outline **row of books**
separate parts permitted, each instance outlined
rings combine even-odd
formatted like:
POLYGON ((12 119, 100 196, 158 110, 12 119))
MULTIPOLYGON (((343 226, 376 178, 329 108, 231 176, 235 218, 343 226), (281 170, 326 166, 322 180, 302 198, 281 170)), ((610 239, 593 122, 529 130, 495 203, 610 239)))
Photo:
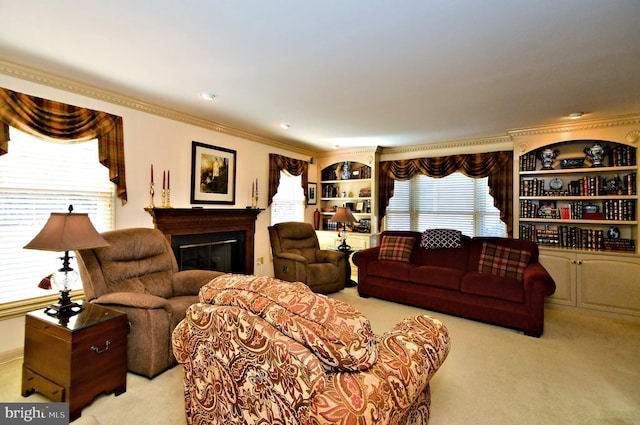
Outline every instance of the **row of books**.
POLYGON ((545 179, 535 177, 531 179, 524 179, 521 181, 520 196, 575 196, 620 195, 635 195, 637 190, 636 185, 637 177, 637 173, 630 173, 625 175, 621 178, 617 177, 593 176, 585 176, 579 179, 571 181, 564 190, 548 188, 545 187, 546 184, 545 179))
POLYGON ((551 229, 546 226, 543 228, 538 228, 532 224, 522 224, 520 227, 520 239, 531 240, 543 246, 554 246, 562 248, 603 250, 622 251, 635 251, 635 241, 631 239, 607 238, 604 237, 605 233, 603 230, 582 228, 574 226, 561 226, 551 229))
POLYGON ((636 148, 629 146, 623 145, 625 146, 616 146, 612 148, 609 158, 610 166, 632 166, 636 165, 636 148))
POLYGON ((635 200, 615 199, 603 201, 603 211, 606 220, 610 220, 631 221, 635 220, 635 206, 636 204, 635 200))

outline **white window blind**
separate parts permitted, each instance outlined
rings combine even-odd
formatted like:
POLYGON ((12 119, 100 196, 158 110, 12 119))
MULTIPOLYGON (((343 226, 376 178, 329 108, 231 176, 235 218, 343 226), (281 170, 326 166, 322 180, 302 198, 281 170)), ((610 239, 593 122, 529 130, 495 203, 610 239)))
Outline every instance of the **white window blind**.
POLYGON ((500 221, 499 210, 493 206, 493 198, 489 195, 488 178, 474 179, 459 173, 455 173, 443 178, 432 178, 422 175, 406 181, 394 181, 394 195, 390 200, 386 216, 388 230, 404 230, 423 231, 429 228, 446 228, 459 230, 464 234, 470 236, 506 236, 506 226, 500 221))
MULTIPOLYGON (((114 229, 113 204, 115 191, 114 186, 109 180, 109 171, 98 162, 98 140, 75 144, 57 143, 40 140, 11 128, 10 132, 9 153, 0 157, 0 286, 0 304, 54 294, 37 287, 41 279, 63 266, 60 257, 65 253, 22 249, 43 227, 52 212, 66 212, 71 203, 75 212, 87 214, 98 232, 114 229)), ((82 285, 79 280, 73 289, 81 289, 82 285)), ((70 266, 77 270, 74 258, 70 266)))
POLYGON ((294 176, 283 170, 280 173, 280 182, 277 193, 274 195, 271 207, 271 225, 283 222, 292 221, 296 221, 300 222, 304 221, 305 198, 303 189, 301 185, 302 180, 302 176, 294 176))

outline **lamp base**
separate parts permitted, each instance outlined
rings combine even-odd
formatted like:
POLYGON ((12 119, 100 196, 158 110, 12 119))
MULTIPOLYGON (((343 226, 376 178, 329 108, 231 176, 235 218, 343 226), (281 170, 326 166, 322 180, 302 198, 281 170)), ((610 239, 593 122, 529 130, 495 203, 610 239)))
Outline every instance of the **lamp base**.
POLYGON ((50 316, 59 318, 64 317, 69 317, 79 313, 83 310, 83 305, 75 302, 72 302, 68 290, 60 291, 60 297, 57 303, 53 304, 49 306, 45 309, 45 313, 50 316))
POLYGON ((340 251, 343 252, 347 252, 351 250, 351 246, 346 243, 346 240, 343 240, 342 244, 341 244, 336 248, 340 251))

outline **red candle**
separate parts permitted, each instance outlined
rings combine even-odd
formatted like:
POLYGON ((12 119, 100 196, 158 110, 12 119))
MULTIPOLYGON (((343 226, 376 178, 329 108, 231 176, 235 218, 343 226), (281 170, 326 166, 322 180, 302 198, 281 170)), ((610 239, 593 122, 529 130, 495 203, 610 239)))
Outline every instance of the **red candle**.
POLYGON ((163 180, 162 189, 165 189, 166 176, 166 172, 164 170, 163 173, 163 180))
POLYGON ((151 164, 151 178, 150 182, 152 183, 154 182, 153 169, 153 164, 151 164))
POLYGON ((168 170, 167 173, 167 189, 170 189, 170 170, 168 170))

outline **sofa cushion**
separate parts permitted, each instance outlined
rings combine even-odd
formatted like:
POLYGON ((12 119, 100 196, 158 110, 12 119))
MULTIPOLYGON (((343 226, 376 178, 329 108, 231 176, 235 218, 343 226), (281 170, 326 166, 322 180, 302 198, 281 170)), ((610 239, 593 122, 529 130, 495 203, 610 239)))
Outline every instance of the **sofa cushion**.
POLYGON ((302 282, 286 282, 271 277, 225 274, 214 279, 203 287, 200 292, 200 301, 205 303, 240 307, 261 317, 287 336, 305 345, 320 359, 327 370, 353 371, 366 370, 377 361, 377 348, 373 331, 367 318, 350 305, 313 292, 302 282))
POLYGON ((409 281, 410 271, 415 267, 413 264, 394 261, 382 260, 376 260, 367 264, 367 274, 373 276, 384 278, 392 280, 409 281))
POLYGON ((385 260, 405 262, 409 262, 411 257, 412 250, 415 238, 411 237, 389 236, 383 236, 380 247, 379 256, 379 260, 385 260))
POLYGON ((460 290, 461 280, 465 273, 464 271, 457 269, 434 266, 417 266, 411 268, 409 275, 409 281, 429 286, 455 290, 460 290))
POLYGON ((460 248, 462 245, 462 232, 457 230, 449 229, 426 229, 423 233, 421 238, 420 247, 426 249, 460 248))
POLYGON ((477 271, 503 277, 509 277, 521 281, 523 277, 524 270, 528 264, 531 254, 529 251, 516 249, 485 242, 484 242, 477 271))
POLYGON ((463 277, 461 283, 461 291, 465 293, 484 296, 507 301, 522 303, 525 298, 523 282, 507 277, 503 277, 480 272, 468 272, 463 277))

